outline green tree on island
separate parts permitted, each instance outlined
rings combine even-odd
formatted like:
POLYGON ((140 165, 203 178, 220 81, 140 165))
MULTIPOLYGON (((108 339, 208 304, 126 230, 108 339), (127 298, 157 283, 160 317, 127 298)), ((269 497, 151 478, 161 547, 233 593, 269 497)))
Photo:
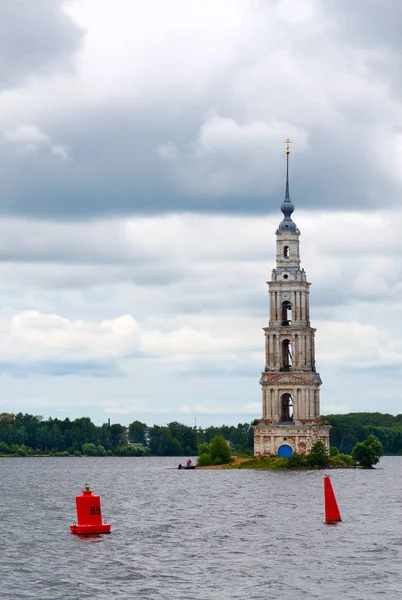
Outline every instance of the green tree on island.
POLYGON ((355 461, 361 466, 365 468, 373 468, 373 465, 377 464, 380 458, 383 454, 383 447, 381 443, 376 436, 371 435, 363 442, 358 442, 354 447, 352 451, 352 456, 355 461))
POLYGON ((319 440, 313 445, 310 452, 307 457, 307 462, 308 466, 312 467, 316 467, 325 468, 329 466, 329 454, 323 442, 319 440))
POLYGON ((208 466, 225 464, 230 463, 232 459, 230 447, 223 436, 215 436, 209 444, 203 443, 200 447, 200 453, 198 459, 198 466, 208 466))

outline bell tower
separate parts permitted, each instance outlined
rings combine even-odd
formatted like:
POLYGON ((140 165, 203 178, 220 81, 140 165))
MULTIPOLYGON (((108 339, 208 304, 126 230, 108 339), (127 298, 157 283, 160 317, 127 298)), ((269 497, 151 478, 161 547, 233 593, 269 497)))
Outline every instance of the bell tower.
POLYGON ((315 365, 315 329, 310 326, 309 292, 310 284, 300 263, 299 243, 300 233, 291 216, 294 210, 289 191, 289 166, 290 140, 286 139, 286 177, 285 198, 281 205, 281 210, 284 216, 276 232, 276 266, 273 270, 268 284, 269 290, 269 326, 264 328, 265 336, 265 368, 260 381, 262 388, 262 417, 254 427, 254 456, 273 455, 288 456, 295 452, 307 455, 316 441, 321 440, 329 450, 329 426, 320 423, 320 387, 322 382, 315 365))

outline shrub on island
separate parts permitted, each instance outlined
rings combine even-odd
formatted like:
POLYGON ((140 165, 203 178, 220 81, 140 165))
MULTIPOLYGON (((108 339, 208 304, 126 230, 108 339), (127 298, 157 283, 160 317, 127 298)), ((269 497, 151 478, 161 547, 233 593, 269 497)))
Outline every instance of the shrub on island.
POLYGON ((293 453, 293 454, 285 459, 286 463, 284 464, 284 468, 293 469, 295 469, 306 468, 308 463, 308 458, 306 455, 295 453, 293 453))
POLYGON ((327 449, 322 441, 318 440, 312 447, 310 452, 307 456, 307 466, 311 468, 327 468, 330 462, 329 459, 329 454, 327 449))
POLYGON ((330 466, 334 468, 339 468, 356 467, 356 463, 351 455, 340 453, 339 453, 334 456, 330 456, 330 466))
POLYGON ((223 436, 215 436, 209 444, 205 443, 200 445, 198 461, 198 466, 212 466, 226 464, 230 463, 232 460, 231 451, 229 446, 223 436))
POLYGON ((355 461, 361 466, 365 468, 373 468, 373 465, 377 464, 380 458, 383 454, 383 447, 381 443, 377 437, 371 434, 364 442, 358 442, 354 447, 352 451, 352 456, 355 461))

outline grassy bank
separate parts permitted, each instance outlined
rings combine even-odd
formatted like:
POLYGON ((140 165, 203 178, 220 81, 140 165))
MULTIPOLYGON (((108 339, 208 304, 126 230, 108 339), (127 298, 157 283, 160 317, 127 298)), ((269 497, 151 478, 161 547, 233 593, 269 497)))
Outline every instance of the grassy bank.
POLYGON ((296 470, 318 468, 353 468, 357 466, 350 455, 339 454, 334 457, 329 457, 329 465, 321 467, 313 467, 309 465, 303 460, 292 460, 292 457, 288 458, 282 458, 271 456, 258 458, 254 457, 250 458, 238 458, 234 457, 230 463, 215 466, 197 467, 200 469, 289 469, 296 470))

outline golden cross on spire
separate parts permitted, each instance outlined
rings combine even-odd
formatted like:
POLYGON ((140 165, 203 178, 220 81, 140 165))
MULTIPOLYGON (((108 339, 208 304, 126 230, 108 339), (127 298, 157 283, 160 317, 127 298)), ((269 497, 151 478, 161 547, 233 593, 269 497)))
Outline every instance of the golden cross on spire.
POLYGON ((288 138, 287 138, 284 143, 286 144, 286 151, 285 149, 286 154, 289 154, 290 152, 290 144, 292 143, 290 139, 288 138))

